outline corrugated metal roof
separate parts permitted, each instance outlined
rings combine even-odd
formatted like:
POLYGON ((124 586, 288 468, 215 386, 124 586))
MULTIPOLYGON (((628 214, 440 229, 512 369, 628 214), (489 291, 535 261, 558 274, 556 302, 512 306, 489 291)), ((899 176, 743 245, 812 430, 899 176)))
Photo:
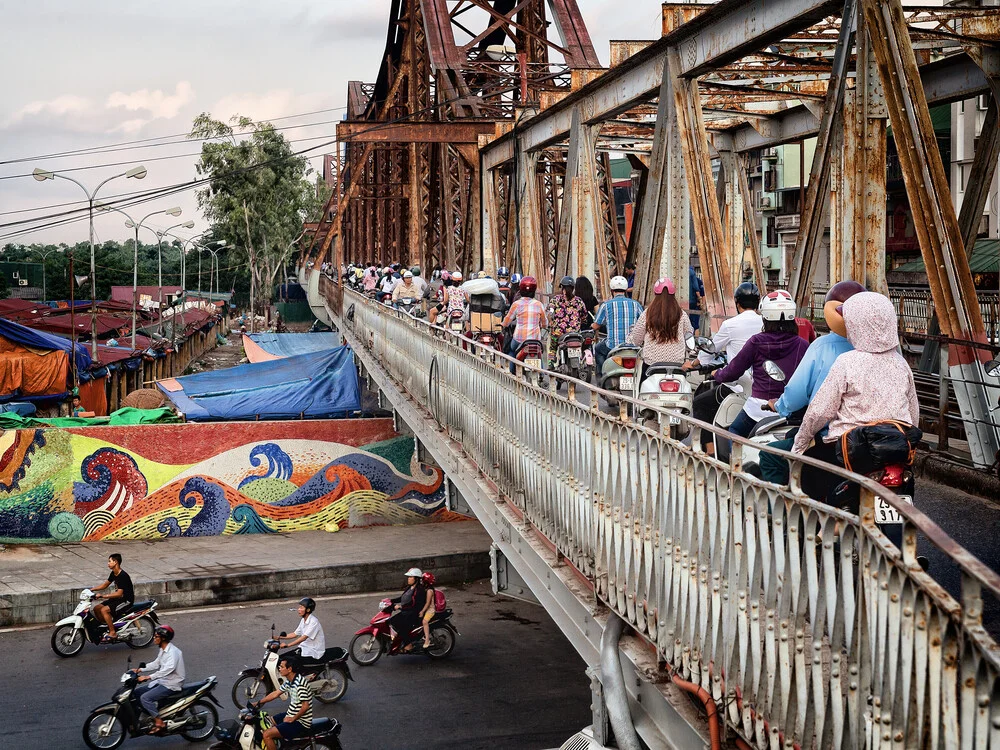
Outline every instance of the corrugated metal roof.
POLYGON ((617 158, 610 160, 612 179, 615 181, 630 179, 632 170, 631 162, 626 158, 617 158))
MULTIPOLYGON (((1000 240, 994 239, 978 239, 975 244, 969 260, 970 269, 972 273, 997 273, 1000 268, 1000 240)), ((893 272, 925 273, 925 267, 922 259, 909 262, 893 269, 893 272)))

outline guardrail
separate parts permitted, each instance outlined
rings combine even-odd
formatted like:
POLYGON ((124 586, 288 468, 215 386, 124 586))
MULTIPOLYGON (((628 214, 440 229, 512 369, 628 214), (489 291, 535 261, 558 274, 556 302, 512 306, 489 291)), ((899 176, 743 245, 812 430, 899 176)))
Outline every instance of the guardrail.
POLYGON ((598 597, 651 643, 668 673, 703 687, 716 703, 727 729, 760 748, 955 747, 1000 749, 1000 648, 982 626, 983 594, 1000 597, 1000 577, 959 546, 922 513, 868 479, 840 471, 863 486, 860 518, 804 496, 798 483, 803 464, 826 465, 781 453, 792 462, 792 487, 778 487, 741 472, 740 438, 726 464, 640 424, 599 410, 600 389, 547 372, 548 387, 540 387, 530 367, 508 372, 509 357, 344 290, 341 326, 418 403, 428 411, 538 532, 591 582, 598 597), (917 535, 948 554, 962 574, 961 602, 957 601, 916 563, 917 535), (873 522, 876 495, 895 507, 905 519, 902 550, 890 544, 873 522), (566 396, 555 390, 557 379, 565 382, 566 396))

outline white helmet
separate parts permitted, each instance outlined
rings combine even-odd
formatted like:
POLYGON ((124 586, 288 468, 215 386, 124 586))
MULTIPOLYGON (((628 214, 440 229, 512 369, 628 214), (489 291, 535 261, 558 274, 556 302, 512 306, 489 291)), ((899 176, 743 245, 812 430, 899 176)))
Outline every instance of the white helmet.
POLYGON ((796 306, 790 293, 784 290, 777 290, 771 292, 761 299, 758 310, 764 320, 773 321, 791 321, 795 320, 796 306))
POLYGON ((628 281, 624 276, 616 275, 610 279, 610 289, 613 291, 627 291, 628 287, 628 281))
POLYGON ((405 574, 405 577, 409 577, 422 578, 423 572, 418 568, 414 568, 409 569, 405 574))

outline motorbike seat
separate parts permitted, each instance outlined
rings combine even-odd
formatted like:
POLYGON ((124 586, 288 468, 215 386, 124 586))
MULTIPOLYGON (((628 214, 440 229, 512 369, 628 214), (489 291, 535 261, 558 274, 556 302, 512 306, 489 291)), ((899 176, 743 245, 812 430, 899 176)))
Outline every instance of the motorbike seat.
POLYGON ((148 609, 155 604, 155 600, 146 600, 142 601, 134 602, 130 608, 129 612, 136 612, 148 609))
POLYGON ((331 734, 339 734, 340 728, 340 724, 338 720, 324 717, 313 718, 311 726, 306 735, 313 737, 327 736, 331 734))
POLYGON ((347 651, 341 647, 330 647, 325 650, 322 659, 323 664, 333 661, 341 661, 347 658, 347 651))
POLYGON ((645 376, 648 377, 652 375, 665 374, 680 374, 682 363, 656 363, 647 365, 645 376))
POLYGON ((763 418, 756 424, 749 437, 755 437, 775 428, 786 424, 786 419, 780 415, 776 415, 763 418))
POLYGON ((193 694, 208 684, 211 680, 207 679, 199 682, 185 683, 180 691, 169 695, 158 701, 158 705, 163 705, 172 700, 176 700, 193 694))
POLYGON ((447 608, 442 612, 436 612, 431 622, 433 622, 449 618, 452 614, 452 608, 447 608))

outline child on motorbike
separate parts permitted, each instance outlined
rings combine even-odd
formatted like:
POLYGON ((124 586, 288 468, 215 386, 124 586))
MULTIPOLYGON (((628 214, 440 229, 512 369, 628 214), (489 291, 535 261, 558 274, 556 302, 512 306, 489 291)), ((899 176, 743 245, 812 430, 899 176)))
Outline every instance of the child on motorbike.
POLYGON ((423 648, 427 649, 431 647, 430 630, 430 622, 433 618, 436 612, 435 607, 435 587, 436 579, 432 572, 423 572, 422 579, 426 593, 426 600, 421 613, 424 635, 423 648))

